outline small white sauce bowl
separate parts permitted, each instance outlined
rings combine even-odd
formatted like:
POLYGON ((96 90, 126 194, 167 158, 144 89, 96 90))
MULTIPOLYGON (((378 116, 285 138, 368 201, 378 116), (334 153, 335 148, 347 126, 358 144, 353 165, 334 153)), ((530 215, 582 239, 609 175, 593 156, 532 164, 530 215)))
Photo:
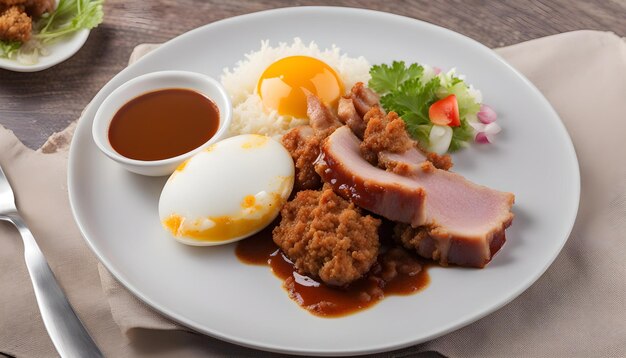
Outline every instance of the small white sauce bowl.
POLYGON ((232 105, 229 97, 222 85, 213 78, 199 73, 183 71, 161 71, 146 74, 135 78, 127 82, 116 89, 103 101, 96 113, 92 128, 93 139, 98 147, 104 154, 130 171, 138 174, 150 176, 162 176, 171 174, 181 163, 203 149, 227 136, 232 117, 232 105), (109 129, 111 121, 120 108, 133 99, 149 92, 172 88, 193 90, 211 99, 219 109, 219 125, 217 131, 208 141, 191 151, 175 157, 160 160, 146 161, 127 158, 114 150, 109 140, 109 129))

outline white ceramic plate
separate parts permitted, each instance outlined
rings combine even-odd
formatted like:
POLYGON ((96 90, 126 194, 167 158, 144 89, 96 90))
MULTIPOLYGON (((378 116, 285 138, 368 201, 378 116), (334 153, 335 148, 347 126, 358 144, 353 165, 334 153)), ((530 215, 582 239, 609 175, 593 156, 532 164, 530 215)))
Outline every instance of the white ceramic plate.
POLYGON ((516 297, 537 280, 557 256, 567 239, 576 217, 579 198, 579 170, 572 143, 562 123, 548 102, 533 85, 489 49, 457 33, 412 19, 384 13, 354 9, 297 7, 257 13, 216 22, 185 34, 169 42, 118 74, 95 97, 78 126, 71 148, 69 167, 69 194, 75 218, 89 246, 117 279, 139 298, 165 315, 196 330, 234 343, 266 350, 299 354, 340 355, 369 353, 399 348, 426 341, 469 324, 501 307, 516 297), (260 48, 260 40, 291 41, 295 35, 306 41, 314 40, 323 48, 336 44, 351 56, 364 56, 373 64, 395 60, 418 61, 447 69, 455 66, 483 93, 485 101, 496 109, 503 131, 494 145, 472 147, 454 155, 455 169, 475 182, 516 194, 515 219, 507 234, 508 242, 486 269, 432 268, 430 286, 418 295, 389 297, 370 309, 342 318, 326 319, 313 316, 289 299, 277 278, 265 266, 250 266, 240 263, 234 255, 234 245, 202 248, 184 246, 168 238, 160 226, 157 210, 158 196, 165 180, 138 176, 126 171, 99 152, 90 136, 93 117, 100 103, 114 88, 139 75, 158 70, 183 70, 200 72, 218 78, 223 68, 232 66, 248 52, 260 48))
POLYGON ((52 44, 45 47, 49 52, 49 54, 45 56, 40 56, 38 62, 32 65, 23 64, 14 59, 0 58, 0 68, 3 69, 19 72, 35 72, 44 70, 56 65, 68 59, 81 49, 89 36, 90 30, 83 29, 52 44))

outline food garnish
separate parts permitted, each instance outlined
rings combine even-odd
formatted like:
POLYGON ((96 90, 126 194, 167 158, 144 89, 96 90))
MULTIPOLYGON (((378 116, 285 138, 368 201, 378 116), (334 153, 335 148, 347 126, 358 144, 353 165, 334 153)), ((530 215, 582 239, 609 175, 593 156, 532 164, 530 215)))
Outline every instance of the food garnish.
POLYGON ((18 41, 1 41, 0 39, 0 57, 10 58, 14 56, 20 48, 22 45, 22 43, 18 41))
POLYGON ((92 29, 99 25, 103 19, 103 13, 102 6, 105 0, 60 0, 57 7, 54 11, 44 13, 32 24, 32 37, 30 34, 30 28, 24 30, 28 30, 28 41, 20 41, 8 39, 0 39, 0 57, 4 58, 15 59, 21 63, 29 65, 36 64, 40 56, 44 56, 48 54, 48 50, 46 46, 83 29, 92 29))
MULTIPOLYGON (((454 69, 446 73, 426 65, 414 63, 407 66, 403 61, 394 61, 391 65, 385 64, 371 66, 369 86, 382 96, 380 101, 385 110, 397 112, 407 124, 407 129, 413 138, 426 148, 439 154, 456 151, 466 146, 472 138, 480 143, 484 142, 485 128, 472 125, 480 122, 478 116, 495 119, 495 112, 488 107, 481 113, 481 93, 465 82, 462 76, 457 76, 454 69), (452 136, 446 135, 451 131, 445 127, 452 128, 452 136)), ((493 137, 496 133, 493 125, 489 130, 490 143, 493 137)))
POLYGON ((476 133, 475 141, 478 143, 492 143, 495 135, 501 131, 501 127, 494 121, 497 119, 497 115, 495 111, 490 107, 483 104, 480 110, 477 115, 479 122, 474 122, 469 124, 475 129, 476 133))
POLYGON ((457 127, 461 125, 460 121, 458 103, 456 97, 457 96, 453 94, 437 101, 430 106, 429 111, 429 117, 433 124, 444 126, 457 127))

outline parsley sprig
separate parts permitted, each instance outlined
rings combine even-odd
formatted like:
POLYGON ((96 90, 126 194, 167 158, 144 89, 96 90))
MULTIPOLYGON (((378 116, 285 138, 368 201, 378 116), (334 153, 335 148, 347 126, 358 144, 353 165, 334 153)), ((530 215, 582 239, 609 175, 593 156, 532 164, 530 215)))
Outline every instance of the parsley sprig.
POLYGON ((453 128, 453 136, 448 150, 452 152, 461 148, 473 137, 473 130, 467 120, 467 116, 476 114, 481 107, 469 93, 468 87, 462 79, 454 76, 447 78, 441 76, 433 76, 429 79, 425 78, 424 67, 415 63, 408 66, 402 61, 395 61, 390 65, 386 64, 376 65, 370 69, 371 79, 367 85, 381 95, 381 105, 388 111, 395 111, 405 121, 409 134, 424 146, 428 148, 430 131, 433 125, 429 118, 428 112, 431 105, 438 100, 446 97, 451 94, 455 94, 459 100, 459 111, 461 119, 461 125, 453 128))

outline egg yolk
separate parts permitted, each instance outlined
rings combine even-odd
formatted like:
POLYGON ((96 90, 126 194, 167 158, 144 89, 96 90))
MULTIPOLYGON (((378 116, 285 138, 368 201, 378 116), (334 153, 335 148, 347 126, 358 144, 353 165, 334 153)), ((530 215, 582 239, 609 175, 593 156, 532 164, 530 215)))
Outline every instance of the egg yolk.
POLYGON ((190 220, 178 214, 173 214, 162 220, 163 227, 168 230, 175 237, 215 242, 231 240, 235 238, 246 236, 258 231, 262 229, 272 222, 285 201, 279 194, 273 194, 272 201, 266 206, 256 204, 255 196, 251 195, 246 196, 241 204, 242 208, 247 209, 251 213, 260 212, 258 216, 251 218, 244 216, 230 216, 228 215, 205 218, 213 224, 208 228, 202 229, 202 223, 205 219, 190 220))
POLYGON ((326 105, 335 106, 343 92, 343 84, 336 72, 328 65, 322 61, 308 56, 291 56, 279 60, 271 64, 260 77, 257 87, 258 93, 262 100, 263 104, 266 108, 276 110, 281 115, 290 116, 298 118, 307 118, 307 102, 303 87, 319 97, 326 105))

